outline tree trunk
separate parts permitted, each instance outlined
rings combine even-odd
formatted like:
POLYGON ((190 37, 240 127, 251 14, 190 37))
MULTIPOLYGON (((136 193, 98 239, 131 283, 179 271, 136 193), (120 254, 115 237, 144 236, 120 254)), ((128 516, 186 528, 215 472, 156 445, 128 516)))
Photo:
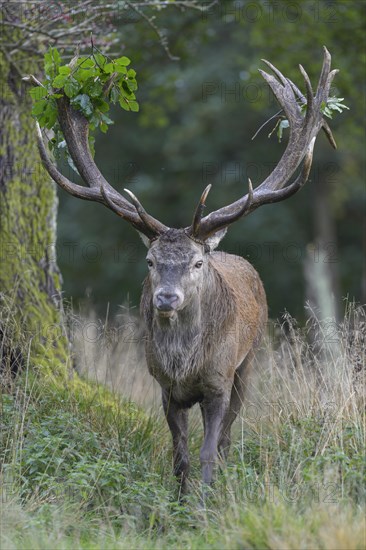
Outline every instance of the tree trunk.
MULTIPOLYGON (((63 329, 60 302, 61 277, 57 267, 55 255, 57 198, 55 187, 41 166, 35 138, 35 125, 30 113, 31 102, 17 69, 0 52, 0 84, 2 93, 0 99, 0 309, 0 357, 9 356, 16 350, 20 350, 24 363, 29 357, 31 366, 66 372, 65 363, 67 356, 67 340, 63 329)), ((22 71, 27 66, 28 72, 32 72, 31 60, 25 61, 25 54, 20 54, 22 71)))
POLYGON ((308 252, 305 264, 305 275, 307 290, 307 300, 319 319, 331 318, 337 322, 340 318, 340 310, 341 302, 340 298, 339 267, 338 246, 334 218, 331 210, 330 191, 326 171, 320 171, 319 180, 313 202, 315 242, 308 246, 308 252))
POLYGON ((330 191, 326 173, 321 171, 314 199, 314 222, 315 242, 308 245, 304 268, 306 286, 307 316, 312 322, 312 329, 309 334, 311 340, 323 357, 333 359, 340 353, 337 332, 337 324, 340 319, 340 309, 341 305, 339 285, 339 263, 337 239, 335 224, 331 209, 330 191))

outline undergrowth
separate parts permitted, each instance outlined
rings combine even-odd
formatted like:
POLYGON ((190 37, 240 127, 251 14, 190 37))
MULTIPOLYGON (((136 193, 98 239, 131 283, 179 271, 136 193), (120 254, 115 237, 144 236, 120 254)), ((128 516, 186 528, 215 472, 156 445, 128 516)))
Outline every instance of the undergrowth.
POLYGON ((199 465, 199 449, 203 435, 198 411, 194 407, 191 413, 190 449, 192 458, 191 493, 183 503, 178 502, 176 485, 171 472, 171 448, 170 435, 159 407, 149 400, 135 399, 137 392, 152 396, 149 388, 138 385, 131 391, 131 365, 128 360, 140 356, 140 340, 121 349, 121 344, 112 343, 104 326, 102 342, 90 342, 74 337, 77 364, 87 375, 85 359, 97 346, 104 361, 90 363, 89 376, 100 380, 84 381, 76 375, 68 380, 46 379, 26 364, 20 376, 2 387, 1 422, 1 523, 0 544, 2 549, 112 549, 177 548, 360 549, 365 547, 365 349, 365 315, 362 308, 349 310, 343 323, 332 329, 332 338, 328 338, 326 325, 316 322, 304 329, 297 329, 292 321, 271 328, 271 336, 258 356, 247 398, 234 430, 233 446, 227 466, 218 470, 216 482, 202 507, 199 465), (123 365, 112 364, 112 357, 123 357, 123 365), (99 383, 104 376, 111 390, 99 383))

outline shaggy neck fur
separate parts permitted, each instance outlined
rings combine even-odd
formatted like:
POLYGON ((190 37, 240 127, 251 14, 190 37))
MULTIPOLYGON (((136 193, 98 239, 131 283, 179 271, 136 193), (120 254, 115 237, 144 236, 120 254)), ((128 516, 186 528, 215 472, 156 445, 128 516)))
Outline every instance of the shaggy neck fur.
POLYGON ((223 333, 224 326, 232 315, 234 306, 231 294, 227 286, 218 273, 208 262, 204 279, 204 285, 194 298, 172 319, 166 319, 158 317, 153 309, 151 292, 148 280, 145 284, 142 303, 142 311, 147 322, 150 349, 155 357, 154 362, 161 371, 172 380, 179 381, 187 378, 199 371, 203 364, 207 362, 214 345, 218 345, 217 334, 223 333), (222 303, 226 304, 224 313, 222 303), (212 341, 216 334, 215 342, 212 341))

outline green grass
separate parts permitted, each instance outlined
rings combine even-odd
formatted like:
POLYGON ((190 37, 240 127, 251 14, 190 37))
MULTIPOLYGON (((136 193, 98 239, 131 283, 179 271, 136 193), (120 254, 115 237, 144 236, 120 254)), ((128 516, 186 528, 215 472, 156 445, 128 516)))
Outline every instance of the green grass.
MULTIPOLYGON (((1 477, 0 548, 5 549, 148 549, 155 548, 222 549, 363 549, 365 545, 365 371, 358 367, 365 364, 365 347, 357 336, 365 321, 361 310, 353 313, 352 330, 348 317, 337 331, 337 338, 327 342, 320 324, 315 344, 307 344, 306 335, 292 328, 289 332, 277 327, 255 367, 248 397, 234 431, 233 446, 227 466, 219 471, 215 485, 202 508, 198 455, 203 431, 195 408, 191 414, 190 448, 192 459, 191 494, 184 503, 177 503, 177 486, 171 474, 171 445, 169 432, 159 409, 138 405, 120 395, 132 395, 127 383, 132 372, 126 367, 128 356, 125 352, 126 381, 118 370, 119 394, 93 381, 48 379, 27 367, 16 383, 3 387, 1 395, 1 477)), ((139 384, 138 392, 150 393, 139 384)), ((108 385, 117 386, 111 375, 108 385)))

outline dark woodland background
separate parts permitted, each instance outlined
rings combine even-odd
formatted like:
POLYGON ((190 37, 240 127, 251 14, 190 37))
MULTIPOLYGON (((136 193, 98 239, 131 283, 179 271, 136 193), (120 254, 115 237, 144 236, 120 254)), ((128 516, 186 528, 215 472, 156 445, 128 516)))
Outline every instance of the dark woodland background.
MULTIPOLYGON (((284 203, 266 206, 232 226, 221 246, 227 251, 244 256, 258 269, 267 291, 271 317, 278 317, 285 309, 300 320, 307 318, 304 306, 308 302, 324 316, 328 313, 342 314, 345 298, 365 302, 365 267, 361 265, 365 254, 364 102, 364 75, 363 70, 365 6, 362 2, 321 2, 221 2, 207 13, 167 11, 159 15, 159 28, 166 34, 171 55, 180 59, 170 59, 151 28, 130 14, 117 22, 122 44, 113 53, 130 57, 138 75, 140 113, 126 113, 117 108, 112 114, 116 122, 106 135, 98 134, 96 142, 96 160, 108 180, 121 192, 124 186, 130 188, 152 214, 166 224, 177 227, 189 224, 198 196, 208 183, 214 184, 206 207, 215 209, 239 197, 246 189, 248 176, 256 186, 266 177, 283 153, 286 138, 280 144, 275 132, 267 138, 276 121, 269 122, 253 141, 257 129, 279 109, 276 102, 257 71, 263 58, 270 60, 287 76, 302 86, 298 64, 305 66, 315 86, 322 62, 322 45, 326 45, 333 57, 333 67, 341 69, 334 82, 333 96, 343 97, 350 110, 336 115, 330 123, 338 145, 338 151, 332 150, 323 134, 318 137, 310 181, 299 194, 284 203), (323 278, 325 286, 314 288, 314 281, 323 278)), ((144 246, 132 228, 101 206, 76 200, 60 191, 58 259, 64 278, 64 297, 76 304, 89 304, 103 316, 109 304, 114 312, 119 304, 133 308, 138 305, 140 289, 146 271, 144 246)))

